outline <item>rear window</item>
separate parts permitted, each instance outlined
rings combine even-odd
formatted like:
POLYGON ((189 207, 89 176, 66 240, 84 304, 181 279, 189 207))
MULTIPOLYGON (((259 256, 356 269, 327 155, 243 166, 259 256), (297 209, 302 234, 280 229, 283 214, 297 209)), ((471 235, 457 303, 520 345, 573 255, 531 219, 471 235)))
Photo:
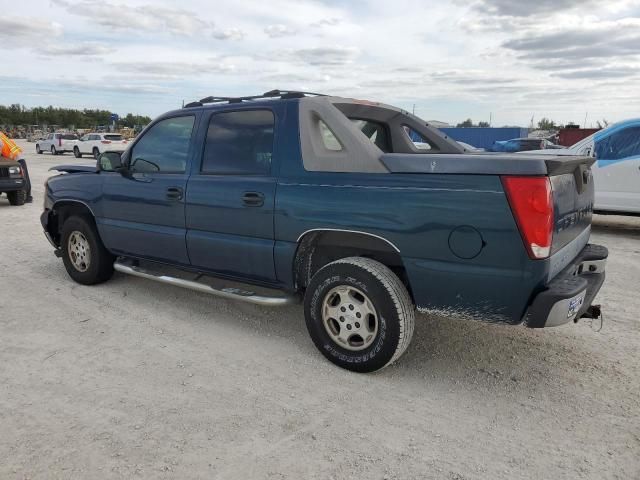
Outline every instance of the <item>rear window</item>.
POLYGON ((104 136, 105 140, 118 141, 124 140, 123 139, 122 135, 118 134, 107 134, 105 135, 104 136))
POLYGON ((355 126, 377 146, 385 153, 391 152, 391 143, 388 136, 386 127, 381 123, 369 120, 353 118, 349 118, 355 126))
POLYGON ((73 134, 62 134, 61 137, 62 139, 67 140, 77 140, 78 138, 78 136, 73 134))

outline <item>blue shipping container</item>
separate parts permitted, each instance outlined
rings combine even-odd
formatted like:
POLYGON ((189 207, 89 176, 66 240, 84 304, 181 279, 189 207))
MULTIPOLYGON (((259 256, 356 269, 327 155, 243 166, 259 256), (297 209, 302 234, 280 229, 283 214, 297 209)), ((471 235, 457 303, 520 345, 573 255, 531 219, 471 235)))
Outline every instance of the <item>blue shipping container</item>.
POLYGON ((516 127, 500 128, 482 128, 478 127, 464 128, 450 127, 452 128, 441 128, 440 131, 457 141, 461 141, 478 148, 490 149, 495 141, 501 141, 519 138, 527 138, 529 129, 516 127))

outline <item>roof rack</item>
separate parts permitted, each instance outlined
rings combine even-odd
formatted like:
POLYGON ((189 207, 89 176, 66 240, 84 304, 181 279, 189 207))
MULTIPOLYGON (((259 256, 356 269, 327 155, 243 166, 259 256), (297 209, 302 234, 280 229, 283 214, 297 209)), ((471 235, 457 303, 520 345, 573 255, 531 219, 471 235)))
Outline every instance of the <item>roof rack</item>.
POLYGON ((327 96, 323 94, 311 92, 287 90, 280 90, 276 89, 264 93, 264 94, 259 95, 236 97, 225 97, 209 96, 199 100, 187 104, 182 108, 187 108, 203 106, 204 104, 217 103, 221 103, 225 102, 230 103, 240 103, 257 99, 278 98, 283 99, 302 98, 308 95, 319 96, 327 96))

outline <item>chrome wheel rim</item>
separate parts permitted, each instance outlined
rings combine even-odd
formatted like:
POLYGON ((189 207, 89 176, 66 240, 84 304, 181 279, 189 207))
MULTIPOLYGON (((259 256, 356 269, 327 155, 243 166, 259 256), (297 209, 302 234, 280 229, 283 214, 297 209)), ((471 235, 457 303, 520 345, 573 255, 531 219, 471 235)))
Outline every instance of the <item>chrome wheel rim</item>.
POLYGON ((377 336, 379 320, 376 310, 369 298, 360 290, 351 286, 339 286, 330 290, 324 298, 322 309, 323 324, 327 333, 335 343, 341 347, 351 351, 361 351, 371 346, 377 336))
POLYGON ((74 268, 80 272, 86 272, 90 266, 91 260, 89 242, 83 233, 78 231, 73 231, 69 237, 67 247, 69 257, 74 268))

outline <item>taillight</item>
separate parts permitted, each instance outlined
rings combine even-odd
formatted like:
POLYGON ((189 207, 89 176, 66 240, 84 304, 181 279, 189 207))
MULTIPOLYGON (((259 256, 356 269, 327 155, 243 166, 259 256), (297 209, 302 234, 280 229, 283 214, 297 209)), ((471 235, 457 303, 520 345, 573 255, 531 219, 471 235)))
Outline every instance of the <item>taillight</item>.
POLYGON ((104 144, 109 144, 112 142, 108 140, 102 140, 101 143, 104 144))
POLYGON ((529 177, 503 176, 501 179, 511 208, 529 256, 533 259, 547 258, 550 254, 553 235, 554 216, 552 191, 549 177, 529 177))

